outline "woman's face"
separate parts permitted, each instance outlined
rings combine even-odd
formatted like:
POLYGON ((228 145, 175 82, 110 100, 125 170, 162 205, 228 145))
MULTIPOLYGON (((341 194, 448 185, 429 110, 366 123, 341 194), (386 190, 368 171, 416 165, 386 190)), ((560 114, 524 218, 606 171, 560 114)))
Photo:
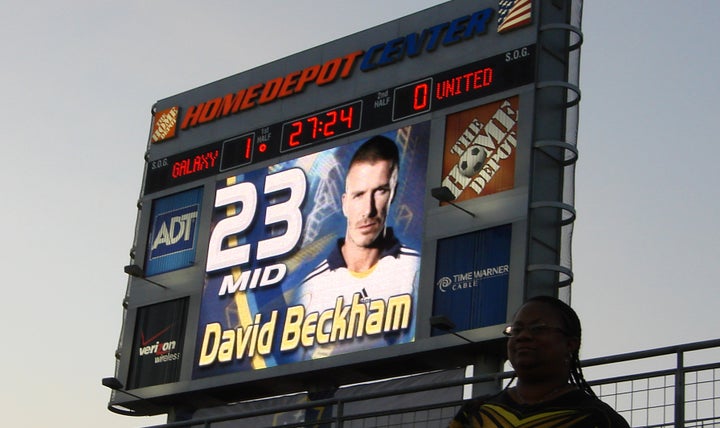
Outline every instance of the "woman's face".
POLYGON ((560 378, 567 379, 569 375, 571 354, 579 348, 579 339, 568 336, 561 317, 553 307, 545 303, 539 302, 529 302, 522 306, 515 316, 513 323, 513 333, 509 339, 507 345, 508 357, 519 378, 542 380, 560 378))

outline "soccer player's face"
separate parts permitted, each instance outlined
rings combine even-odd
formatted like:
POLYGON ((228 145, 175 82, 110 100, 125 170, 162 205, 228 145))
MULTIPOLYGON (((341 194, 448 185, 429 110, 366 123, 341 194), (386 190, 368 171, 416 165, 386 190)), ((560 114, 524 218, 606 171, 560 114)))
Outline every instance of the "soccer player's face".
POLYGON ((346 178, 346 190, 342 197, 343 212, 347 220, 346 243, 360 247, 370 247, 383 232, 385 227, 389 207, 394 189, 394 180, 391 161, 379 160, 372 163, 362 162, 356 163, 351 166, 346 178))

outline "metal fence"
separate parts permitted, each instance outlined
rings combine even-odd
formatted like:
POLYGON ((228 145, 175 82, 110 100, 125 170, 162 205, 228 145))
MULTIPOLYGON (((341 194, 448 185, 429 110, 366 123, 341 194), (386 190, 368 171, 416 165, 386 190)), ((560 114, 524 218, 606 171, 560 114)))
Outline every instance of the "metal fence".
MULTIPOLYGON (((237 404, 212 411, 190 421, 169 423, 161 427, 196 427, 219 428, 246 426, 260 427, 265 426, 338 428, 389 428, 394 427, 445 428, 464 400, 457 393, 472 384, 477 388, 490 384, 496 387, 508 381, 512 373, 504 372, 490 375, 469 377, 436 373, 424 382, 392 382, 392 389, 381 386, 349 394, 336 394, 331 398, 309 400, 305 394, 237 404)), ((601 399, 611 405, 634 427, 720 427, 720 339, 587 360, 583 361, 585 377, 601 399)))
POLYGON ((604 400, 624 416, 633 427, 720 427, 720 340, 714 340, 596 359, 583 362, 586 368, 586 378, 594 380, 589 382, 600 398, 604 400), (616 372, 617 376, 600 378, 595 375, 604 372, 616 372), (639 370, 638 367, 655 366, 655 370, 639 370))

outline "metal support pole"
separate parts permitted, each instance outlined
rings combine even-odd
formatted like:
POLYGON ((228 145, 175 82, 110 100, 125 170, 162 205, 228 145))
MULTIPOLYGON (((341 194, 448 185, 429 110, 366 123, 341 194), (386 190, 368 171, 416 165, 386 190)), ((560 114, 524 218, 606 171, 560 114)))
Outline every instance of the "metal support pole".
POLYGON ((680 428, 684 427, 685 417, 685 381, 684 358, 683 350, 678 350, 675 376, 675 404, 674 408, 675 412, 675 418, 674 425, 676 428, 680 428))

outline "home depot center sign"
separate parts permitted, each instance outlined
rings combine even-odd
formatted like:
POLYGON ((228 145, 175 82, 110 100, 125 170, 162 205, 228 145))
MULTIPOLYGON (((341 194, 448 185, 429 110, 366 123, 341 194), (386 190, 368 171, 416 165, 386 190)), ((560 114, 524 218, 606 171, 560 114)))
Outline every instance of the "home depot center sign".
MULTIPOLYGON (((491 8, 486 8, 472 14, 463 16, 428 27, 421 31, 374 45, 367 49, 355 51, 346 55, 333 58, 321 64, 315 64, 306 68, 211 99, 189 107, 181 114, 180 129, 183 130, 198 126, 278 100, 302 93, 308 85, 324 86, 341 79, 349 79, 357 66, 363 72, 370 72, 425 53, 431 53, 439 47, 457 44, 486 34, 489 22, 495 11, 491 8)), ((177 106, 156 114, 151 140, 156 143, 175 136, 179 113, 177 106)))

